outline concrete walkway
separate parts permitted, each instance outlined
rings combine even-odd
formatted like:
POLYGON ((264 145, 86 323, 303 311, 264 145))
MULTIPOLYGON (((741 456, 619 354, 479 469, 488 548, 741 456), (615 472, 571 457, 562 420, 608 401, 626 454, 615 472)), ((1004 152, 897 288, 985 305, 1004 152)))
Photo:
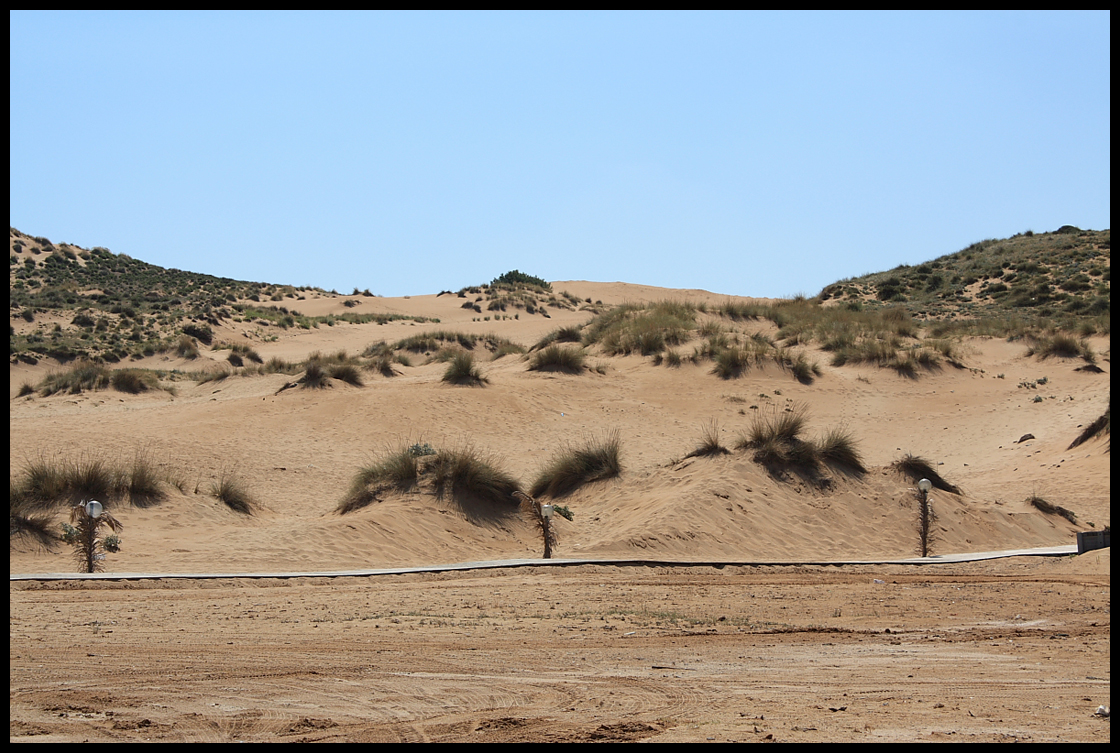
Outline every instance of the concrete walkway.
POLYGON ((245 579, 327 577, 356 577, 523 567, 588 565, 637 566, 723 567, 728 566, 790 566, 809 565, 832 566, 855 565, 921 565, 959 563, 1019 556, 1066 556, 1078 553, 1076 544, 1050 547, 951 554, 904 559, 801 561, 672 560, 631 558, 623 559, 516 559, 426 566, 337 571, 306 572, 206 573, 119 573, 107 572, 91 574, 69 573, 10 574, 10 581, 105 580, 206 579, 235 578, 245 579))

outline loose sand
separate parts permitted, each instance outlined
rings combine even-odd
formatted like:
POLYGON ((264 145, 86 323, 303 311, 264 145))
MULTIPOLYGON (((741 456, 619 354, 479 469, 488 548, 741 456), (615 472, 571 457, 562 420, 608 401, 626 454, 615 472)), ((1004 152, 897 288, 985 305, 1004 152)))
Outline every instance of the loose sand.
MULTIPOLYGON (((964 565, 699 567, 585 565, 343 579, 17 582, 10 585, 10 737, 14 740, 792 740, 1109 740, 1109 722, 1092 714, 1110 701, 1110 560, 1108 550, 1071 558, 1017 558, 964 565)), ((123 550, 106 560, 107 572, 322 571, 536 557, 540 538, 528 520, 466 512, 425 495, 397 495, 344 517, 333 512, 358 468, 389 446, 416 441, 483 449, 526 484, 560 446, 617 430, 625 458, 622 478, 584 488, 565 499, 576 520, 558 520, 558 558, 640 558, 682 562, 791 562, 909 557, 915 554, 913 490, 887 466, 907 452, 933 459, 964 496, 935 493, 937 552, 965 552, 1074 543, 1074 531, 1110 525, 1110 462, 1106 439, 1064 449, 1108 403, 1109 375, 1076 371, 1079 361, 1027 358, 1024 344, 977 338, 966 343, 965 363, 908 379, 870 367, 829 368, 826 354, 809 351, 825 372, 810 385, 773 366, 724 382, 703 366, 657 367, 637 356, 589 359, 606 373, 531 373, 516 355, 481 364, 490 385, 471 389, 442 384, 443 363, 405 367, 397 378, 368 374, 364 388, 338 383, 328 390, 278 390, 292 378, 279 375, 176 385, 176 392, 15 398, 20 383, 41 379, 49 367, 10 367, 10 465, 14 473, 31 458, 128 457, 141 450, 182 477, 185 491, 155 509, 116 511, 125 526, 123 550), (685 459, 709 421, 717 421, 729 447, 754 413, 805 404, 812 436, 837 425, 851 429, 872 471, 861 479, 833 473, 827 487, 770 475, 745 454, 685 459), (201 491, 223 472, 236 472, 263 505, 250 519, 224 509, 201 491), (1077 525, 1026 504, 1032 493, 1077 513, 1077 525)), ((279 339, 263 343, 246 324, 222 332, 220 338, 251 343, 263 357, 298 359, 437 329, 496 334, 529 345, 554 328, 590 318, 577 311, 483 323, 448 295, 362 300, 358 309, 440 317, 440 324, 338 325, 305 332, 270 329, 279 339)), ((671 298, 721 303, 725 296, 608 283, 562 282, 553 287, 606 303, 671 298)), ((16 544, 9 553, 12 573, 73 572, 71 554, 16 544)), ((152 368, 193 370, 226 354, 220 350, 194 362, 149 358, 152 368)), ((297 302, 306 315, 343 311, 341 297, 297 302)))

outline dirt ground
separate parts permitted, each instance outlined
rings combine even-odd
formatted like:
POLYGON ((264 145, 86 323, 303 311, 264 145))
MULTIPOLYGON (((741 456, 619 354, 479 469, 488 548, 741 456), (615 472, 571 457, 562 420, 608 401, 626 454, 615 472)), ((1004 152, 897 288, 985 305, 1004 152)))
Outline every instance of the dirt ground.
POLYGON ((772 566, 680 567, 591 565, 518 568, 360 578, 267 580, 31 581, 10 583, 10 741, 473 741, 1110 741, 1110 721, 1093 713, 1110 702, 1110 549, 1075 557, 1026 557, 967 564, 920 566, 772 566))

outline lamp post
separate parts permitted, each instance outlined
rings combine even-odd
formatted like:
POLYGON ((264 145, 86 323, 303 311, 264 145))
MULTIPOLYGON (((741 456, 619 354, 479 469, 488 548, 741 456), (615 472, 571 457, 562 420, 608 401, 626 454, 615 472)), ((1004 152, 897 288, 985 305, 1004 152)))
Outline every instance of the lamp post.
POLYGON ((917 487, 920 493, 919 502, 919 532, 921 556, 926 558, 929 554, 933 514, 929 497, 929 493, 933 486, 929 479, 923 478, 918 481, 917 487))
POLYGON ((543 522, 544 544, 545 544, 544 555, 544 559, 550 559, 552 555, 552 537, 550 528, 552 519, 554 512, 554 506, 546 503, 541 503, 540 509, 543 522))
POLYGON ((120 522, 113 516, 104 510, 103 504, 95 500, 89 500, 72 507, 70 520, 73 527, 67 528, 64 540, 75 547, 79 565, 84 572, 93 573, 99 570, 101 561, 105 558, 104 550, 116 552, 119 548, 119 539, 113 535, 103 541, 99 536, 101 526, 107 526, 116 534, 122 529, 120 522))

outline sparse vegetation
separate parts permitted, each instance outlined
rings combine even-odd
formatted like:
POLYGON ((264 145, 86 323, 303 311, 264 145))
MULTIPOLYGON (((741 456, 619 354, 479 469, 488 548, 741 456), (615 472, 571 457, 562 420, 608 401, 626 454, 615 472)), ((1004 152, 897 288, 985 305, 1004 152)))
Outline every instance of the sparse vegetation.
MULTIPOLYGON (((1067 449, 1072 449, 1086 442, 1091 439, 1104 434, 1110 435, 1110 396, 1108 404, 1104 413, 1083 429, 1067 449)), ((1110 438, 1108 448, 1110 451, 1110 438)))
POLYGON ((703 425, 699 442, 695 448, 687 454, 684 458, 697 457, 712 457, 731 453, 722 443, 719 424, 714 419, 703 425))
POLYGON ((621 473, 621 441, 618 431, 611 431, 600 437, 591 437, 581 446, 566 445, 555 455, 541 471, 531 487, 530 495, 534 497, 548 496, 553 497, 563 496, 588 483, 616 477, 621 473))

